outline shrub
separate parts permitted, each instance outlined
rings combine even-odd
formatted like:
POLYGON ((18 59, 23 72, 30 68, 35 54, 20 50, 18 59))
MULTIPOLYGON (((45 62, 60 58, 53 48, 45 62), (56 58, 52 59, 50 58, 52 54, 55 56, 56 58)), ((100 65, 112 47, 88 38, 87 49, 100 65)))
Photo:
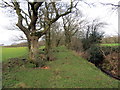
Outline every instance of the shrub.
POLYGON ((84 50, 85 51, 90 48, 91 44, 90 40, 88 39, 84 39, 86 38, 82 39, 82 45, 84 46, 82 46, 84 50))
POLYGON ((89 50, 87 49, 91 48, 92 45, 96 44, 101 43, 102 37, 103 37, 103 33, 100 33, 96 31, 92 31, 89 35, 89 37, 86 37, 82 39, 82 43, 84 51, 89 50))
POLYGON ((101 51, 100 52, 100 47, 96 45, 92 45, 90 49, 88 51, 90 55, 89 59, 87 60, 93 63, 97 66, 103 62, 104 57, 101 51))
POLYGON ((107 55, 114 52, 119 53, 120 49, 120 47, 118 46, 101 46, 101 48, 104 52, 106 56, 107 55))
POLYGON ((118 72, 119 72, 118 68, 120 57, 118 55, 120 54, 119 50, 120 52, 120 48, 117 46, 112 47, 114 46, 101 46, 101 48, 105 55, 105 59, 104 59, 102 64, 100 66, 101 68, 107 71, 116 76, 120 77, 118 72))

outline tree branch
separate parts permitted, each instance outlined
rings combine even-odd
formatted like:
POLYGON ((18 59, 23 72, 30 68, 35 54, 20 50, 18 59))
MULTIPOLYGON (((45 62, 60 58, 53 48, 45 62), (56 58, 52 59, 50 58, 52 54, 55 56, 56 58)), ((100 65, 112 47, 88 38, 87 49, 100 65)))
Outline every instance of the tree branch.
POLYGON ((14 4, 14 8, 15 6, 16 13, 18 16, 18 23, 16 25, 23 31, 25 35, 28 35, 29 34, 29 30, 25 27, 24 27, 22 23, 23 19, 23 17, 21 13, 20 4, 19 6, 18 2, 13 2, 14 4))

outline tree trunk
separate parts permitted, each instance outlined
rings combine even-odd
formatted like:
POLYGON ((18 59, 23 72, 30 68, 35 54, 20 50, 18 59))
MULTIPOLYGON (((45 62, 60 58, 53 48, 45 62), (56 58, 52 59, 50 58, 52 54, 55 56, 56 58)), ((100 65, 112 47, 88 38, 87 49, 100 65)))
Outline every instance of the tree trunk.
POLYGON ((70 49, 71 47, 71 37, 68 37, 67 48, 70 49))
POLYGON ((45 37, 46 39, 45 51, 47 60, 49 61, 50 57, 49 53, 50 55, 51 43, 51 39, 50 30, 49 28, 48 32, 47 32, 45 37))
POLYGON ((56 47, 58 47, 60 43, 61 39, 57 40, 56 41, 56 47))
POLYGON ((29 58, 32 63, 36 64, 36 67, 42 67, 43 65, 43 64, 40 57, 39 56, 39 48, 38 37, 34 36, 31 36, 28 40, 29 54, 29 58))
POLYGON ((69 35, 69 31, 66 30, 65 33, 65 45, 69 50, 71 47, 71 37, 73 36, 69 35))

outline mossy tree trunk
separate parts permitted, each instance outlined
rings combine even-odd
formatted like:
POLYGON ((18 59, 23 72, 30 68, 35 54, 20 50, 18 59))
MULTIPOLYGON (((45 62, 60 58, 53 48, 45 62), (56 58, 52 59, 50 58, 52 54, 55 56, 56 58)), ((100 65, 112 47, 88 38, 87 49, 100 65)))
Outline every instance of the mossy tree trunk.
POLYGON ((47 32, 45 36, 46 41, 45 46, 45 51, 46 57, 49 62, 50 58, 50 54, 51 44, 51 36, 50 31, 50 27, 49 25, 49 30, 47 32))
POLYGON ((31 60, 35 63, 37 59, 37 55, 39 54, 39 48, 38 41, 38 37, 34 36, 32 36, 31 38, 30 36, 30 40, 29 43, 30 41, 29 46, 29 56, 30 60, 31 60))
POLYGON ((70 34, 69 30, 65 30, 65 45, 69 50, 71 47, 71 42, 72 36, 70 34))

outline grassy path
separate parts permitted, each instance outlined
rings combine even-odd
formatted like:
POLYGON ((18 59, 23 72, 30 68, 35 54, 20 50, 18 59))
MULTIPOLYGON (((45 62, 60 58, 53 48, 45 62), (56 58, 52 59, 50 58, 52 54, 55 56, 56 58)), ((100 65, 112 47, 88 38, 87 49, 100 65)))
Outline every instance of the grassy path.
POLYGON ((48 69, 38 69, 28 68, 22 67, 18 69, 19 68, 15 68, 10 72, 3 77, 5 77, 3 81, 3 86, 6 87, 17 87, 30 88, 28 87, 37 88, 117 88, 118 86, 118 81, 114 79, 109 77, 103 73, 92 64, 87 62, 87 61, 83 59, 76 55, 73 51, 69 51, 64 47, 61 47, 54 49, 58 52, 54 52, 56 59, 55 61, 47 62, 47 66, 51 67, 48 69))

